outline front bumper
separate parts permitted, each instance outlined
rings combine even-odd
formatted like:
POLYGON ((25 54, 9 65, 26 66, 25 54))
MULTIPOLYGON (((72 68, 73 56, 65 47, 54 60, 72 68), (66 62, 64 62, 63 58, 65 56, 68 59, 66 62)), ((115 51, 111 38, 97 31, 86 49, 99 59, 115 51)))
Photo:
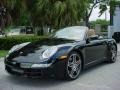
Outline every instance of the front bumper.
MULTIPOLYGON (((22 68, 21 67, 21 63, 17 63, 17 62, 14 63, 10 61, 6 60, 5 61, 5 70, 9 73, 13 75, 21 76, 28 77, 47 77, 55 75, 56 73, 62 76, 63 76, 65 67, 65 62, 63 61, 57 62, 53 65, 54 64, 43 64, 45 65, 41 64, 33 64, 32 67, 28 68, 30 67, 22 68)), ((25 67, 24 64, 23 66, 25 67)))

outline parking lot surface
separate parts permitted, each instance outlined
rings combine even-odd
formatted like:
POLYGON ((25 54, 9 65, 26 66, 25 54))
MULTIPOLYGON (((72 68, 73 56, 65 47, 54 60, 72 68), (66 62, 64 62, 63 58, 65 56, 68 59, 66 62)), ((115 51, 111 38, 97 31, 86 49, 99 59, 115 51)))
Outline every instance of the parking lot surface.
POLYGON ((1 58, 0 63, 0 90, 120 90, 120 44, 118 44, 118 55, 116 63, 111 64, 107 63, 103 63, 92 67, 83 71, 79 77, 79 78, 73 81, 57 80, 52 78, 42 79, 29 78, 19 77, 12 76, 5 72, 4 67, 3 58, 1 58))

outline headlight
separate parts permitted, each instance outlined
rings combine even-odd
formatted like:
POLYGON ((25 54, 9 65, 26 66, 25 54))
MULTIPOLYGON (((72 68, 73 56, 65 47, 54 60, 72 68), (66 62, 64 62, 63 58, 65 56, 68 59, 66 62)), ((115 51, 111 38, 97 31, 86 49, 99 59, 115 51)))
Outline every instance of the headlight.
POLYGON ((43 59, 47 59, 54 55, 57 51, 59 49, 55 46, 52 47, 44 51, 42 55, 43 59))
POLYGON ((10 53, 11 53, 20 49, 25 46, 29 44, 31 42, 25 42, 27 43, 23 43, 18 45, 13 46, 9 52, 10 53))

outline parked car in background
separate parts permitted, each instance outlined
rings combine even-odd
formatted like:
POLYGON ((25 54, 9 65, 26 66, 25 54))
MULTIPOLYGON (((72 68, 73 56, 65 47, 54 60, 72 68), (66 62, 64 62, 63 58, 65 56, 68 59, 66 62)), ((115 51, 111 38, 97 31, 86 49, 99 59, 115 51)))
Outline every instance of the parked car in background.
POLYGON ((111 37, 116 40, 117 44, 118 43, 120 42, 120 32, 114 32, 113 36, 111 37))
POLYGON ((20 27, 15 27, 10 29, 7 35, 9 36, 16 35, 31 34, 33 34, 34 33, 33 28, 34 27, 28 26, 18 26, 20 27))
POLYGON ((7 35, 8 36, 16 35, 20 35, 21 29, 19 28, 14 28, 10 29, 10 30, 7 35))

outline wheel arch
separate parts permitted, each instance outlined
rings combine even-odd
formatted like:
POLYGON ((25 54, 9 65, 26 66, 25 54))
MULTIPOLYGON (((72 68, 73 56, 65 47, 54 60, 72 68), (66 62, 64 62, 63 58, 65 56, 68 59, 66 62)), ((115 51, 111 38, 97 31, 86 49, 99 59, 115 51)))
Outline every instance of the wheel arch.
POLYGON ((116 49, 118 49, 117 44, 115 43, 112 44, 116 46, 116 49))
POLYGON ((82 62, 82 70, 84 67, 84 56, 83 52, 75 49, 75 50, 70 51, 72 52, 76 52, 80 55, 82 62))
POLYGON ((118 48, 116 42, 108 42, 108 48, 110 49, 112 45, 115 45, 117 50, 118 48))

